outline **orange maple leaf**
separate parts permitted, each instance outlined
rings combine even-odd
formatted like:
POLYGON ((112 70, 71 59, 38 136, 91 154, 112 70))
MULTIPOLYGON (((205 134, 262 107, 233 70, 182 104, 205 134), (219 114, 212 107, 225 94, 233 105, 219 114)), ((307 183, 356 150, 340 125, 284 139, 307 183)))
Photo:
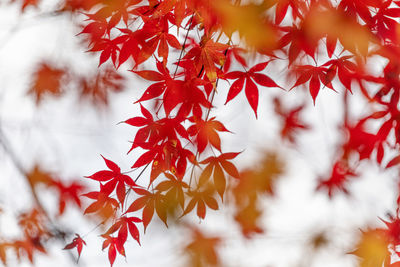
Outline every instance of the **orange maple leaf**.
POLYGON ((31 87, 28 93, 34 96, 37 105, 39 105, 44 95, 48 95, 59 96, 64 92, 62 87, 63 83, 63 79, 66 75, 66 70, 52 66, 45 62, 43 62, 38 65, 34 74, 34 79, 31 87))

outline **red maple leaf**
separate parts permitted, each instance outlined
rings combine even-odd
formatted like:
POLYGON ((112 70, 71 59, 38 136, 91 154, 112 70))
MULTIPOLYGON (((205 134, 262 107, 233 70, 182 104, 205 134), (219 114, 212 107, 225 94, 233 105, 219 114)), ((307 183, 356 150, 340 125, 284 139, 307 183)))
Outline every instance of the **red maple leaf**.
POLYGON ((68 249, 72 249, 76 247, 77 248, 78 256, 78 261, 84 244, 85 246, 86 244, 86 242, 81 238, 79 234, 75 234, 76 236, 71 243, 67 244, 64 248, 64 250, 68 249))
POLYGON ((229 90, 227 98, 225 104, 226 104, 238 95, 242 90, 245 84, 245 91, 246 97, 255 114, 257 119, 257 112, 259 95, 258 90, 256 83, 262 86, 269 87, 281 87, 278 85, 268 76, 259 72, 263 71, 269 63, 269 61, 261 63, 254 66, 247 71, 243 72, 237 71, 230 72, 224 75, 224 78, 229 79, 236 79, 232 84, 229 90))
POLYGON ((310 126, 300 121, 300 112, 304 109, 304 105, 301 105, 290 110, 285 110, 282 106, 281 100, 277 97, 273 99, 275 112, 279 115, 283 122, 280 133, 282 139, 287 140, 294 144, 296 140, 295 141, 295 136, 297 131, 310 129, 310 126))
POLYGON ((348 191, 346 187, 347 183, 347 181, 351 178, 356 177, 357 175, 347 164, 341 161, 337 161, 333 166, 330 177, 325 179, 320 179, 320 181, 317 187, 317 189, 326 189, 328 192, 329 197, 332 197, 335 190, 339 190, 344 192, 344 193, 348 194, 348 191))
POLYGON ((76 181, 71 183, 68 185, 66 185, 60 181, 53 180, 50 186, 55 187, 59 194, 59 215, 63 214, 67 203, 72 202, 70 203, 74 203, 80 208, 81 206, 81 202, 79 197, 81 192, 86 188, 83 185, 76 181))
POLYGON ((188 132, 190 136, 195 136, 196 140, 197 146, 199 153, 203 152, 208 144, 210 144, 221 152, 221 143, 220 138, 217 131, 229 132, 221 122, 215 120, 215 117, 211 118, 205 121, 194 116, 188 119, 195 124, 188 128, 188 132))
POLYGON ((120 242, 118 242, 118 238, 105 235, 102 235, 103 238, 105 238, 102 247, 103 250, 108 247, 108 257, 111 267, 112 267, 115 261, 117 250, 119 254, 125 257, 125 251, 123 245, 120 244, 120 242))
POLYGON ((103 186, 107 188, 107 191, 112 192, 116 186, 117 197, 121 204, 121 206, 124 202, 126 194, 126 186, 131 187, 139 186, 132 180, 133 179, 129 176, 121 173, 119 166, 112 161, 107 159, 102 156, 103 159, 110 170, 104 170, 97 172, 90 176, 85 177, 101 182, 108 182, 103 186))
POLYGON ((123 216, 118 219, 107 231, 104 235, 108 236, 114 233, 119 230, 117 238, 117 241, 120 247, 123 247, 127 239, 128 235, 128 229, 130 234, 139 244, 140 246, 139 231, 135 223, 143 222, 142 221, 142 220, 136 217, 129 217, 123 216))
POLYGON ((216 42, 214 42, 211 38, 204 36, 199 44, 195 44, 194 47, 189 50, 183 58, 184 59, 192 59, 195 64, 197 71, 200 75, 203 69, 204 69, 206 75, 211 82, 215 82, 217 78, 217 69, 216 65, 223 66, 225 59, 224 51, 229 48, 229 46, 216 42))
POLYGON ((315 100, 319 93, 321 87, 321 83, 332 90, 335 91, 332 85, 332 81, 336 74, 336 69, 333 69, 322 66, 318 67, 309 65, 304 65, 300 66, 297 66, 295 70, 299 75, 297 80, 290 90, 309 81, 309 91, 312 97, 315 106, 315 100))

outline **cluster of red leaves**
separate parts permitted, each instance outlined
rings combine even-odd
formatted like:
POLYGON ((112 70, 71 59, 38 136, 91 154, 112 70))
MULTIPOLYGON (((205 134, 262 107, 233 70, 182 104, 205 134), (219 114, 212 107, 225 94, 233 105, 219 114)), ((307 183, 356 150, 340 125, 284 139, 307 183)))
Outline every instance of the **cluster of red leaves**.
MULTIPOLYGON (((357 83, 363 95, 381 108, 362 118, 353 127, 346 119, 344 127, 347 137, 340 149, 340 155, 333 166, 330 178, 321 180, 318 188, 326 188, 330 197, 337 188, 347 193, 346 182, 356 174, 351 159, 358 154, 358 161, 372 159, 376 150, 376 161, 381 165, 390 146, 390 131, 398 133, 399 67, 395 60, 400 53, 396 32, 397 22, 393 19, 400 15, 399 1, 362 1, 345 0, 338 3, 326 0, 262 2, 258 4, 223 1, 218 2, 184 0, 144 1, 136 0, 105 4, 94 13, 87 15, 89 21, 82 31, 90 42, 90 51, 100 53, 99 65, 109 61, 117 68, 123 64, 133 64, 132 72, 151 83, 139 99, 142 116, 130 118, 125 123, 138 128, 129 152, 140 153, 132 168, 150 168, 149 190, 130 182, 123 182, 119 176, 100 176, 96 174, 88 177, 100 182, 100 191, 89 193, 88 197, 95 200, 86 212, 96 212, 110 202, 114 210, 113 230, 103 236, 111 245, 115 239, 115 250, 125 255, 122 250, 126 234, 109 235, 122 227, 116 225, 129 213, 142 210, 142 222, 146 230, 155 212, 167 226, 168 210, 182 209, 183 216, 195 209, 198 217, 204 219, 208 208, 214 210, 220 208, 215 194, 223 201, 227 188, 227 176, 238 179, 234 190, 238 209, 234 219, 241 225, 244 236, 263 231, 256 223, 262 214, 255 202, 261 192, 272 192, 269 175, 275 177, 279 170, 256 170, 239 173, 231 161, 239 154, 222 151, 221 134, 229 131, 223 124, 210 114, 219 81, 234 80, 227 91, 226 105, 244 89, 246 98, 257 118, 260 87, 281 87, 265 73, 270 62, 280 60, 282 53, 287 58, 288 80, 295 75, 295 83, 290 89, 307 86, 314 104, 322 88, 326 87, 334 91, 343 88, 351 94, 354 90, 353 82, 357 83), (372 56, 380 56, 388 60, 383 77, 371 75, 364 64, 372 56), (249 50, 256 52, 262 60, 250 67, 243 56, 249 50), (384 121, 377 133, 370 133, 367 126, 370 121, 384 121), (372 82, 382 86, 374 96, 365 88, 365 84, 372 82), (124 203, 128 192, 136 193, 134 200, 127 209, 124 203), (154 59, 156 70, 142 69, 143 64, 154 59), (247 45, 235 44, 233 32, 237 32, 247 45), (144 106, 144 102, 152 102, 155 108, 153 112, 144 106), (259 36, 268 35, 269 39, 256 38, 252 26, 259 36), (110 197, 116 184, 117 200, 110 197), (198 168, 202 170, 197 180, 194 170, 198 168), (189 35, 196 30, 198 38, 189 35), (138 27, 131 27, 132 23, 138 23, 138 27), (239 65, 244 71, 235 69, 239 65)), ((275 110, 283 122, 281 137, 295 143, 295 131, 310 129, 298 118, 303 106, 286 111, 279 100, 275 98, 275 110)), ((398 156, 385 165, 391 167, 400 164, 398 156)), ((113 264, 115 253, 110 251, 109 258, 113 264)))
MULTIPOLYGON (((400 137, 400 112, 398 106, 400 98, 400 44, 398 38, 400 0, 343 0, 339 1, 321 0, 307 0, 248 1, 168 0, 132 0, 104 1, 66 0, 61 11, 87 10, 87 23, 80 32, 89 41, 89 51, 99 53, 99 66, 110 61, 115 68, 130 64, 132 73, 151 83, 135 103, 140 103, 141 115, 123 121, 137 130, 129 152, 138 157, 132 164, 132 169, 143 169, 135 178, 122 172, 116 163, 103 158, 109 170, 99 171, 87 177, 99 183, 99 189, 84 195, 94 201, 84 213, 97 213, 113 222, 104 235, 103 249, 108 248, 110 264, 114 263, 117 252, 125 257, 124 244, 129 233, 139 243, 138 223, 147 228, 155 212, 166 225, 169 214, 181 212, 181 217, 195 210, 198 217, 204 220, 207 209, 217 210, 226 195, 228 182, 234 184, 233 194, 237 203, 236 220, 240 225, 245 236, 263 231, 256 222, 262 214, 255 203, 261 193, 273 193, 271 179, 280 173, 278 163, 271 165, 278 169, 266 170, 268 164, 258 170, 245 171, 240 174, 232 161, 239 153, 225 152, 221 136, 229 131, 222 122, 211 116, 215 93, 226 94, 226 105, 244 89, 247 102, 257 118, 260 89, 264 87, 281 87, 267 73, 273 61, 287 65, 286 80, 295 82, 289 90, 306 87, 315 106, 318 96, 325 87, 336 92, 344 88, 344 104, 343 141, 333 162, 330 175, 319 182, 318 189, 326 189, 330 197, 336 190, 347 192, 347 184, 351 178, 357 176, 356 166, 363 160, 370 160, 386 168, 400 167, 400 156, 395 156, 387 162, 385 155, 399 151, 400 137), (350 122, 347 95, 357 89, 374 109, 350 122), (381 74, 373 74, 366 66, 375 57, 379 57, 385 65, 381 74), (150 165, 149 182, 136 183, 150 165), (258 61, 248 61, 245 55, 252 52, 257 55, 258 61), (219 82, 229 82, 233 83, 226 89, 218 86, 219 82), (141 211, 141 218, 126 215, 141 211), (374 91, 367 86, 373 83, 379 88, 374 91), (377 131, 371 130, 371 124, 379 126, 377 131), (154 65, 154 69, 148 68, 150 62, 154 65)), ((39 103, 44 93, 61 94, 60 78, 65 74, 63 70, 41 65, 31 92, 39 103)), ((275 111, 282 121, 281 137, 295 144, 295 131, 311 128, 299 118, 303 105, 286 111, 280 100, 274 99, 275 111)), ((120 91, 118 76, 112 76, 106 83, 102 77, 79 83, 83 93, 106 102, 106 89, 110 87, 120 91)), ((77 247, 79 252, 84 241, 78 236, 68 248, 77 247)), ((30 5, 36 6, 39 1, 23 0, 22 11, 30 5)), ((375 266, 387 260, 384 256, 373 260, 375 266)), ((213 256, 209 263, 216 264, 218 260, 213 256)), ((64 192, 64 186, 51 185, 64 192)))

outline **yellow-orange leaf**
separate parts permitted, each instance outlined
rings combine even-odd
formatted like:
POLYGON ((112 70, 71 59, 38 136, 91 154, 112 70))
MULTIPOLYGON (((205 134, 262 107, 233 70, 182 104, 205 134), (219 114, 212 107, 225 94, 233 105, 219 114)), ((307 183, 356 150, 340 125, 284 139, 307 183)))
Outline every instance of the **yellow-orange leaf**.
POLYGON ((360 258, 359 267, 381 267, 385 263, 390 262, 390 254, 388 250, 389 240, 388 242, 388 237, 384 231, 380 229, 373 229, 362 233, 361 239, 357 245, 356 250, 351 253, 359 257, 360 258))
POLYGON ((315 6, 310 12, 306 19, 304 28, 307 32, 307 35, 318 39, 327 36, 331 40, 339 39, 343 47, 353 53, 358 53, 365 56, 367 55, 369 45, 374 39, 372 34, 367 27, 361 25, 354 19, 335 9, 330 9, 322 10, 315 6))
POLYGON ((210 237, 206 236, 197 229, 192 229, 192 238, 191 242, 187 245, 185 249, 190 256, 190 266, 194 266, 198 267, 205 266, 217 266, 219 262, 219 259, 217 251, 217 247, 221 242, 220 238, 216 237, 210 237))
POLYGON ((269 50, 276 46, 277 42, 277 35, 272 26, 266 21, 265 12, 270 5, 264 3, 269 2, 267 1, 259 5, 253 3, 244 5, 234 5, 229 1, 213 1, 216 12, 223 22, 221 22, 224 32, 229 36, 235 32, 239 32, 240 36, 243 37, 248 45, 259 50, 269 50))

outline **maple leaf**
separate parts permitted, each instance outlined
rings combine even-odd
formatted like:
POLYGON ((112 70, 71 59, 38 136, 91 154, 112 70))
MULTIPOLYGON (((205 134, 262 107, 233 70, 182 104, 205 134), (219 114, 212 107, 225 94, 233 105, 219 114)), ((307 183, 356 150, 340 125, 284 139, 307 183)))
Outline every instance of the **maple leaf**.
POLYGON ((304 1, 300 0, 278 0, 276 4, 275 15, 275 22, 277 25, 281 23, 285 17, 288 12, 287 12, 289 7, 290 7, 292 12, 291 13, 293 20, 295 20, 298 18, 303 18, 303 16, 307 10, 307 5, 304 1))
POLYGON ((215 42, 209 37, 203 36, 203 37, 199 44, 195 44, 194 47, 189 50, 183 58, 184 59, 192 59, 194 62, 198 73, 201 73, 201 71, 204 67, 205 74, 211 82, 215 82, 217 77, 217 68, 215 65, 223 66, 225 60, 225 56, 223 52, 230 47, 227 45, 215 42))
MULTIPOLYGON (((317 42, 326 35, 332 44, 331 46, 339 40, 343 47, 356 55, 358 54, 366 56, 368 53, 369 44, 373 42, 375 38, 368 27, 365 25, 360 25, 355 16, 350 16, 340 8, 336 9, 331 7, 323 9, 320 8, 316 5, 310 9, 306 19, 304 21, 304 28, 305 34, 308 38, 317 42)), ((360 14, 362 9, 358 9, 356 13, 360 14)), ((361 1, 361 5, 365 5, 363 1, 361 1)), ((357 0, 355 1, 351 0, 353 2, 360 2, 357 0)), ((344 0, 340 3, 346 2, 344 0)))
POLYGON ((123 42, 119 51, 118 60, 118 67, 120 66, 130 58, 132 58, 135 62, 138 61, 138 57, 140 50, 139 39, 140 41, 140 32, 136 31, 137 32, 133 32, 129 29, 119 29, 121 32, 125 34, 124 36, 124 42, 123 42))
POLYGON ((92 18, 94 21, 85 26, 81 32, 78 34, 89 34, 89 44, 95 44, 101 40, 105 35, 107 32, 108 25, 106 19, 102 18, 96 18, 87 14, 90 20, 92 18))
POLYGON ((137 226, 134 224, 137 223, 142 222, 142 220, 136 217, 129 217, 123 216, 118 219, 118 221, 113 224, 107 231, 107 232, 103 235, 108 236, 119 230, 117 238, 117 241, 120 247, 123 247, 127 239, 128 235, 128 229, 130 234, 139 244, 140 246, 139 232, 137 226))
POLYGON ((388 40, 396 42, 397 40, 397 24, 396 20, 391 18, 396 18, 400 17, 400 8, 390 8, 391 4, 392 4, 392 0, 387 1, 382 1, 375 15, 371 17, 371 27, 377 31, 377 35, 385 41, 388 40))
MULTIPOLYGON (((390 218, 390 221, 386 221, 381 219, 381 221, 383 221, 387 228, 387 235, 388 241, 396 247, 399 243, 400 245, 400 219, 398 216, 394 218, 390 218)), ((399 252, 395 252, 399 255, 400 254, 399 252)))
MULTIPOLYGON (((366 159, 371 157, 371 155, 375 148, 378 148, 378 151, 383 149, 382 145, 388 134, 391 129, 391 121, 389 121, 383 125, 376 135, 365 131, 365 124, 366 120, 361 120, 354 126, 346 125, 345 129, 348 134, 348 141, 343 146, 344 154, 348 155, 354 152, 358 153, 360 160, 366 159)), ((382 155, 377 157, 380 158, 384 156, 382 155)), ((377 154, 381 154, 383 151, 381 152, 377 154)))
MULTIPOLYGON (((173 35, 169 33, 169 26, 168 21, 173 19, 169 16, 158 16, 158 12, 154 9, 143 12, 146 13, 154 12, 152 17, 147 17, 144 21, 144 26, 134 32, 128 29, 119 29, 123 32, 126 33, 129 38, 129 44, 127 43, 123 44, 120 57, 121 57, 123 63, 130 55, 135 60, 135 64, 134 68, 143 63, 153 55, 158 47, 158 56, 163 58, 164 63, 168 62, 169 46, 178 49, 182 48, 177 38, 173 35)), ((157 5, 157 10, 160 11, 159 7, 166 4, 166 1, 157 5)))
POLYGON ((231 65, 233 57, 237 62, 239 62, 243 67, 247 67, 247 64, 245 59, 243 58, 242 53, 246 52, 246 50, 240 47, 235 46, 231 46, 227 51, 226 55, 226 59, 225 63, 223 67, 223 71, 226 72, 228 71, 231 65))
POLYGON ((140 64, 144 62, 152 56, 155 52, 158 46, 158 56, 163 58, 164 63, 168 62, 169 46, 177 49, 181 49, 182 47, 177 38, 173 35, 169 33, 169 26, 168 22, 172 18, 169 16, 162 16, 158 17, 155 11, 154 14, 151 18, 147 18, 143 26, 140 30, 136 31, 137 38, 136 38, 139 42, 141 48, 137 56, 133 55, 135 58, 135 67, 140 64))
MULTIPOLYGON (((163 61, 167 62, 168 58, 169 50, 169 46, 170 46, 176 49, 182 49, 181 45, 178 40, 175 36, 169 33, 168 17, 164 16, 159 19, 151 20, 145 23, 142 30, 146 32, 146 38, 151 40, 147 41, 147 43, 150 43, 151 50, 146 51, 146 55, 153 55, 154 51, 158 44, 158 56, 163 58, 163 61)), ((145 60, 140 58, 141 53, 139 55, 139 59, 137 63, 145 60)), ((146 45, 145 48, 141 50, 143 51, 146 49, 146 45)))
POLYGON ((254 168, 246 169, 241 172, 239 177, 238 182, 233 189, 233 193, 236 201, 240 204, 242 203, 246 203, 246 199, 251 198, 257 198, 258 193, 273 195, 274 193, 274 187, 278 180, 281 176, 284 170, 282 161, 276 153, 266 151, 262 156, 257 164, 255 164, 254 168))
POLYGON ((175 118, 166 118, 154 121, 153 117, 147 109, 141 106, 141 111, 144 117, 134 117, 125 121, 129 125, 137 127, 141 127, 136 134, 131 149, 127 152, 129 153, 134 149, 138 147, 148 150, 139 157, 132 166, 132 168, 137 168, 149 164, 153 161, 150 181, 150 185, 157 178, 159 174, 166 171, 170 171, 173 174, 182 177, 186 171, 187 161, 188 160, 193 162, 194 156, 192 152, 183 148, 179 139, 178 135, 188 140, 190 139, 187 131, 182 125, 184 118, 177 117, 175 118))
POLYGON ((274 104, 274 109, 277 114, 282 118, 283 124, 281 128, 280 134, 282 139, 287 140, 294 144, 295 142, 295 135, 298 130, 306 130, 310 129, 310 126, 302 122, 299 117, 300 113, 304 108, 304 105, 301 105, 293 109, 288 111, 283 109, 281 102, 279 98, 275 97, 273 100, 274 104))
POLYGON ((357 15, 366 22, 371 22, 372 17, 371 16, 371 12, 368 7, 370 6, 373 7, 378 7, 377 3, 381 1, 379 1, 371 0, 373 1, 352 0, 342 0, 338 6, 338 9, 343 11, 348 15, 357 15))
POLYGON ((259 4, 252 3, 239 5, 230 3, 232 1, 217 1, 212 2, 217 14, 221 21, 222 29, 226 34, 228 36, 232 36, 233 33, 237 31, 244 40, 249 48, 254 48, 259 51, 271 51, 276 48, 277 40, 277 33, 272 24, 268 23, 267 15, 265 16, 266 11, 272 6, 267 3, 270 1, 263 1, 259 4))
POLYGON ((95 76, 81 77, 78 80, 78 84, 79 92, 81 99, 88 99, 95 105, 99 107, 106 106, 108 105, 109 93, 112 92, 121 92, 123 89, 122 83, 123 85, 124 78, 113 69, 108 67, 101 71, 99 71, 95 76))
POLYGON ((372 229, 374 230, 369 230, 362 232, 362 236, 360 241, 358 242, 356 250, 350 253, 360 257, 360 267, 379 266, 386 265, 390 263, 390 254, 388 250, 388 242, 387 237, 385 233, 382 229, 372 229))
POLYGON ((356 177, 357 175, 348 165, 346 162, 338 160, 333 166, 330 177, 325 179, 320 179, 317 189, 327 189, 329 197, 332 197, 335 190, 340 190, 347 194, 348 194, 348 192, 346 188, 346 184, 349 178, 356 177))
POLYGON ((132 180, 133 179, 129 176, 121 173, 119 166, 112 161, 107 159, 102 156, 103 159, 110 170, 104 170, 97 172, 90 176, 85 177, 101 182, 108 182, 103 186, 107 187, 107 191, 112 192, 116 186, 117 197, 122 206, 125 200, 126 192, 126 186, 131 187, 139 186, 132 180))
POLYGON ((259 166, 253 169, 248 169, 241 172, 239 178, 232 191, 235 201, 235 205, 236 209, 234 217, 235 220, 239 225, 243 234, 246 238, 250 238, 254 234, 263 233, 263 228, 259 225, 259 221, 263 214, 262 210, 257 207, 257 203, 260 194, 265 194, 274 195, 274 185, 282 173, 282 164, 275 153, 266 153, 260 161, 259 166))
POLYGON ((214 197, 213 196, 215 191, 214 191, 213 187, 208 184, 206 188, 203 191, 198 188, 194 191, 187 192, 187 195, 191 197, 191 199, 187 205, 181 217, 187 214, 193 210, 196 205, 197 205, 197 212, 196 210, 197 215, 200 219, 204 219, 206 214, 206 206, 214 210, 218 210, 218 204, 214 197))
POLYGON ((257 112, 259 95, 258 90, 256 83, 262 86, 269 87, 281 87, 278 85, 268 76, 259 72, 263 71, 269 63, 269 61, 258 64, 254 66, 247 71, 243 72, 237 71, 230 72, 224 75, 224 78, 229 79, 236 79, 232 84, 229 90, 227 98, 225 104, 226 104, 236 97, 242 90, 245 84, 245 91, 246 97, 255 114, 257 119, 257 112))
POLYGON ((118 242, 118 238, 105 235, 102 235, 103 238, 105 238, 102 247, 103 250, 108 247, 108 257, 110 264, 111 267, 112 267, 114 262, 115 262, 117 250, 119 254, 125 257, 125 251, 123 246, 118 242))
POLYGON ((303 50, 308 56, 314 58, 317 48, 319 39, 322 38, 322 33, 319 37, 318 35, 312 36, 308 36, 306 31, 307 27, 302 23, 299 27, 295 25, 289 26, 281 27, 281 31, 286 32, 281 38, 278 42, 279 44, 279 48, 283 49, 289 45, 288 50, 283 52, 287 52, 289 61, 289 66, 293 64, 303 50))
POLYGON ((218 256, 217 249, 218 245, 221 243, 221 239, 217 237, 210 237, 205 235, 196 228, 191 228, 192 237, 185 249, 191 257, 190 259, 191 265, 189 266, 217 266, 220 260, 218 256))
POLYGON ((27 93, 35 97, 36 105, 39 105, 45 95, 50 95, 58 97, 63 93, 63 85, 65 77, 67 73, 65 69, 55 67, 45 62, 40 62, 36 68, 36 72, 33 74, 34 78, 30 89, 27 93))
POLYGON ((27 177, 32 187, 34 187, 40 184, 49 185, 52 183, 53 183, 53 176, 52 174, 41 169, 41 168, 39 165, 35 164, 33 168, 27 173, 27 177))
POLYGON ((240 225, 242 233, 243 233, 244 237, 249 238, 254 234, 259 234, 264 232, 262 228, 259 226, 259 222, 258 222, 261 217, 263 213, 260 209, 256 207, 256 202, 254 201, 249 201, 248 205, 242 208, 240 206, 237 210, 234 218, 236 222, 240 225))
POLYGON ((366 77, 363 75, 364 71, 360 66, 349 60, 354 56, 344 56, 339 58, 330 60, 321 66, 329 66, 328 70, 332 70, 330 74, 331 75, 337 71, 337 75, 340 81, 347 90, 351 93, 352 93, 352 80, 359 80, 366 77))
POLYGON ((74 203, 80 208, 81 206, 81 202, 79 196, 80 196, 80 192, 84 190, 85 188, 83 185, 76 181, 71 183, 68 185, 66 185, 60 181, 53 180, 52 184, 49 186, 54 187, 55 187, 59 194, 59 215, 63 214, 67 203, 69 202, 74 203))
MULTIPOLYGON (((171 15, 171 11, 174 10, 179 3, 184 6, 178 6, 178 10, 179 8, 183 8, 182 12, 184 12, 185 4, 185 0, 180 1, 178 0, 164 0, 166 1, 162 1, 155 6, 154 5, 155 10, 152 16, 152 17, 157 18, 163 17, 166 16, 171 15)), ((183 13, 182 16, 184 15, 183 13)))
POLYGON ((201 186, 207 184, 212 173, 213 173, 213 181, 215 188, 223 201, 223 197, 226 187, 226 179, 223 170, 233 177, 239 179, 239 173, 235 165, 228 160, 235 158, 239 153, 224 153, 217 157, 210 157, 198 163, 203 164, 208 164, 203 170, 202 174, 200 175, 198 185, 201 186))
POLYGON ((20 214, 18 218, 18 224, 21 228, 24 234, 27 238, 34 238, 38 236, 42 237, 49 236, 50 234, 46 226, 46 220, 45 216, 42 211, 39 210, 35 208, 34 208, 27 212, 25 212, 20 214))
POLYGON ((309 91, 312 98, 315 106, 315 100, 319 93, 321 87, 321 83, 332 90, 335 91, 331 83, 334 78, 336 74, 336 69, 328 68, 323 66, 317 67, 309 65, 296 66, 295 71, 300 74, 296 82, 290 90, 309 81, 309 91))
POLYGON ((84 214, 98 212, 100 216, 104 218, 106 220, 110 219, 114 214, 116 209, 120 206, 117 200, 113 198, 109 197, 109 196, 112 192, 114 188, 111 187, 107 185, 104 185, 100 183, 100 191, 94 191, 84 194, 85 197, 95 200, 96 201, 91 204, 85 209, 84 214))
POLYGON ((184 209, 185 198, 183 189, 187 189, 189 188, 188 184, 178 179, 174 176, 170 174, 166 173, 165 172, 165 176, 169 179, 159 183, 155 188, 155 189, 160 191, 162 192, 167 191, 165 195, 165 199, 167 203, 171 208, 175 208, 175 206, 180 205, 181 208, 184 209))
MULTIPOLYGON (((165 88, 171 83, 173 83, 173 78, 172 78, 168 69, 163 62, 157 60, 156 65, 158 72, 149 70, 136 71, 132 70, 132 72, 140 76, 140 77, 149 81, 156 81, 158 86, 165 88)), ((161 90, 161 93, 157 95, 152 96, 154 95, 149 96, 145 96, 149 93, 145 93, 149 90, 148 88, 144 94, 143 94, 142 98, 135 102, 135 103, 151 99, 160 95, 162 92, 161 90)))
MULTIPOLYGON (((156 98, 164 93, 163 98, 163 104, 166 115, 168 116, 177 105, 182 104, 178 111, 179 117, 182 114, 189 114, 191 110, 201 110, 200 105, 206 108, 211 108, 211 103, 206 98, 203 92, 199 87, 200 86, 206 87, 209 83, 197 77, 195 78, 187 72, 185 76, 185 81, 173 79, 170 75, 163 62, 157 61, 156 65, 159 72, 147 70, 139 71, 132 71, 148 81, 155 81, 157 82, 148 87, 140 99, 134 103, 145 101, 156 98)), ((181 63, 180 67, 188 67, 181 63)))
MULTIPOLYGON (((184 118, 166 118, 155 121, 153 117, 149 111, 141 105, 141 111, 144 117, 134 117, 125 121, 125 123, 135 127, 139 127, 143 126, 136 134, 131 148, 128 153, 137 147, 141 147, 146 149, 150 146, 151 147, 157 146, 160 142, 165 143, 164 139, 166 139, 176 144, 173 145, 176 146, 180 143, 177 134, 178 134, 188 140, 189 140, 188 134, 186 130, 182 125, 184 118)), ((149 162, 149 157, 143 157, 143 159, 133 165, 134 168, 139 167, 149 162)), ((150 152, 154 154, 156 152, 150 152)))
POLYGON ((133 191, 142 196, 133 201, 132 203, 128 208, 125 213, 129 213, 137 211, 143 208, 142 214, 142 218, 144 229, 144 233, 146 230, 148 225, 152 219, 155 211, 160 219, 164 222, 164 223, 168 228, 167 221, 167 207, 166 202, 165 195, 163 195, 159 192, 153 193, 148 192, 147 190, 134 188, 133 191))
POLYGON ((221 143, 220 138, 217 131, 229 132, 221 122, 215 120, 215 116, 211 118, 206 121, 192 116, 189 120, 195 124, 188 128, 188 132, 190 136, 195 136, 198 150, 200 154, 205 150, 206 146, 210 143, 214 147, 220 151, 221 151, 221 143))
POLYGON ((86 245, 86 242, 81 238, 79 234, 75 234, 76 236, 72 241, 71 243, 67 244, 64 248, 64 250, 72 249, 76 247, 78 254, 78 260, 79 260, 83 246, 84 245, 86 245))
POLYGON ((209 1, 205 0, 186 0, 187 9, 189 14, 194 14, 192 19, 187 23, 187 27, 189 26, 191 29, 197 25, 200 29, 204 29, 204 35, 208 35, 211 34, 220 27, 219 19, 217 15, 213 9, 213 7, 209 1))
POLYGON ((117 26, 121 19, 122 19, 127 26, 128 22, 129 14, 128 9, 130 9, 141 2, 143 1, 141 0, 134 0, 130 1, 120 0, 115 0, 113 1, 103 1, 101 2, 105 5, 94 14, 93 15, 94 17, 105 18, 109 18, 108 22, 108 26, 107 29, 109 33, 112 28, 113 28, 117 26))
POLYGON ((29 261, 33 264, 33 256, 36 251, 38 251, 45 254, 46 252, 45 248, 44 248, 40 237, 26 237, 26 239, 18 240, 17 240, 9 245, 13 248, 18 259, 21 260, 23 253, 27 256, 29 261))
POLYGON ((153 148, 155 153, 150 176, 150 186, 155 179, 160 175, 158 174, 169 172, 174 175, 182 179, 185 173, 187 166, 187 161, 193 162, 195 157, 193 153, 187 149, 183 149, 180 143, 176 139, 172 139, 174 140, 167 141, 161 145, 153 148))
POLYGON ((170 114, 171 110, 180 104, 182 104, 179 108, 177 112, 177 116, 182 118, 186 118, 188 114, 192 111, 193 115, 201 117, 202 111, 202 107, 207 109, 211 108, 211 103, 206 97, 210 96, 208 91, 204 92, 209 84, 209 82, 204 80, 200 78, 189 76, 187 71, 184 81, 175 81, 173 85, 169 87, 168 86, 163 98, 163 103, 166 113, 170 114), (204 90, 201 88, 198 86, 203 86, 204 90))
POLYGON ((114 64, 115 67, 117 63, 117 54, 120 49, 118 45, 119 44, 123 42, 127 37, 125 36, 120 36, 112 40, 110 39, 102 38, 96 41, 96 42, 93 46, 89 51, 90 52, 97 52, 102 51, 100 55, 99 63, 98 67, 111 58, 113 64, 114 64))
MULTIPOLYGON (((139 147, 147 141, 153 145, 153 144, 157 143, 158 139, 158 136, 156 135, 157 131, 156 130, 157 124, 155 124, 152 114, 144 107, 141 104, 141 113, 145 116, 143 117, 134 117, 129 119, 123 122, 125 123, 135 127, 139 127, 144 126, 136 133, 134 141, 132 142, 132 146, 128 153, 130 153, 134 148, 139 147), (149 138, 150 135, 150 140, 149 138)), ((145 164, 140 163, 139 167, 145 164)))

